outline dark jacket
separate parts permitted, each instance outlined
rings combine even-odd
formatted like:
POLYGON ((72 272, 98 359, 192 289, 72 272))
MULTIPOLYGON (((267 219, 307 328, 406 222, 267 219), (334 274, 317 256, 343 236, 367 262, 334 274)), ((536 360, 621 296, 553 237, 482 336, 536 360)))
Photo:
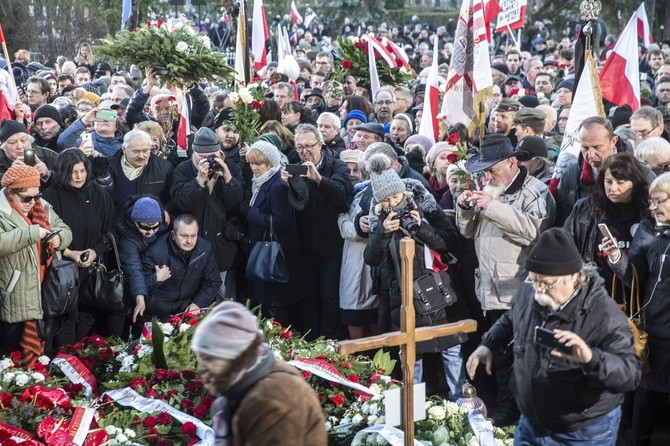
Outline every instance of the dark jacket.
POLYGON ((199 236, 196 245, 190 253, 184 257, 172 239, 172 233, 166 233, 148 247, 142 259, 143 272, 149 292, 149 299, 146 305, 145 317, 154 315, 163 321, 171 315, 184 311, 192 302, 201 308, 207 308, 215 300, 221 281, 212 250, 211 244, 199 236), (156 280, 155 266, 168 265, 172 277, 159 284, 156 280))
POLYGON ((299 300, 300 272, 300 246, 298 230, 293 208, 288 201, 288 185, 281 178, 281 174, 279 170, 275 175, 261 186, 254 202, 247 215, 250 249, 258 242, 264 240, 270 240, 270 221, 271 217, 276 241, 280 244, 289 269, 289 282, 285 284, 275 283, 268 283, 257 280, 250 280, 250 294, 253 299, 258 301, 262 304, 275 306, 292 304, 299 300))
POLYGON ((62 134, 63 130, 61 130, 52 140, 47 142, 42 139, 37 131, 30 132, 35 139, 35 145, 49 149, 55 152, 60 152, 57 142, 58 137, 62 134))
MULTIPOLYGON (((431 194, 417 182, 411 179, 405 179, 405 184, 408 191, 412 192, 416 206, 424 220, 414 238, 417 243, 413 263, 413 272, 415 280, 427 273, 423 252, 425 245, 437 252, 443 259, 447 259, 449 252, 456 250, 458 239, 457 229, 438 206, 431 194)), ((387 284, 391 311, 391 322, 394 330, 400 330, 401 286, 391 252, 391 243, 394 244, 399 259, 399 242, 406 234, 400 230, 393 233, 384 233, 383 222, 387 215, 374 200, 371 204, 374 219, 371 215, 371 230, 364 253, 364 262, 372 267, 379 267, 382 285, 387 284)), ((438 325, 467 318, 467 308, 464 301, 460 300, 450 306, 436 312, 424 315, 417 315, 417 326, 429 326, 438 325)), ((467 335, 455 335, 418 343, 417 348, 418 353, 437 352, 461 343, 467 339, 467 335)))
MULTIPOLYGON (((103 137, 94 132, 91 135, 94 149, 103 156, 110 157, 120 151, 123 143, 123 133, 117 129, 113 137, 103 137)), ((86 129, 86 127, 80 118, 68 127, 59 135, 57 144, 60 151, 73 147, 79 147, 81 143, 81 135, 86 129)))
POLYGON ((344 141, 340 135, 338 134, 329 142, 324 142, 324 146, 332 150, 337 154, 337 155, 339 159, 339 154, 344 150, 346 149, 346 145, 344 141))
MULTIPOLYGON (((213 245, 218 271, 226 271, 235 266, 238 251, 237 240, 225 231, 238 228, 236 222, 232 220, 232 211, 242 202, 242 188, 239 182, 233 177, 229 183, 225 183, 222 178, 217 181, 210 196, 207 186, 202 188, 196 179, 197 171, 191 159, 182 162, 175 170, 173 182, 170 194, 172 198, 171 205, 177 214, 187 213, 192 215, 199 221, 199 234, 213 245), (225 218, 214 210, 212 202, 216 204, 225 218)), ((227 158, 225 161, 232 174, 231 162, 227 158)))
MULTIPOLYGON (((32 148, 39 159, 45 163, 50 172, 53 172, 53 167, 58 154, 50 149, 38 146, 33 144, 32 148)), ((0 181, 4 175, 4 173, 13 165, 13 161, 8 158, 4 150, 0 150, 0 181)), ((39 189, 43 190, 53 183, 53 175, 51 174, 48 178, 40 178, 41 185, 39 189)))
POLYGON ((670 233, 667 228, 656 228, 654 222, 646 218, 640 224, 635 234, 628 254, 623 253, 621 258, 617 263, 609 265, 621 280, 630 287, 633 273, 633 264, 637 271, 642 299, 642 310, 640 315, 643 329, 648 333, 649 360, 651 367, 650 373, 642 375, 640 387, 652 391, 670 393, 670 301, 667 297, 670 293, 670 282, 667 278, 670 270, 670 262, 667 257, 670 250, 670 233))
POLYGON ((339 214, 348 210, 348 204, 353 192, 353 187, 349 178, 350 172, 348 166, 342 161, 335 158, 334 152, 324 148, 318 170, 322 177, 319 185, 310 180, 306 180, 309 191, 309 199, 305 208, 297 213, 297 219, 301 242, 301 249, 303 254, 319 257, 331 257, 341 255, 343 240, 340 235, 337 223, 339 214))
POLYGON ((624 314, 607 294, 603 286, 603 280, 595 272, 588 272, 589 282, 564 308, 552 313, 534 301, 534 290, 530 284, 522 284, 512 301, 512 308, 504 314, 483 337, 482 344, 494 352, 503 350, 513 340, 514 363, 511 387, 521 413, 535 425, 553 432, 570 432, 581 428, 590 421, 611 411, 622 403, 624 393, 635 389, 640 379, 640 361, 635 355, 632 334, 624 314), (592 360, 586 364, 576 364, 551 356, 550 350, 534 342, 534 329, 538 325, 551 330, 556 329, 568 330, 580 336, 592 349, 592 360))
MULTIPOLYGON (((210 104, 203 90, 196 84, 188 90, 186 98, 190 98, 189 107, 189 116, 191 126, 197 128, 201 127, 210 109, 210 104)), ((149 99, 149 95, 144 93, 141 88, 135 91, 128 104, 126 112, 126 119, 128 126, 132 128, 136 124, 140 122, 154 119, 144 113, 144 107, 149 99)), ((176 135, 179 125, 179 117, 174 117, 172 123, 172 135, 176 135)))
POLYGON ((431 190, 430 184, 426 178, 420 173, 411 168, 409 163, 406 158, 401 156, 402 157, 398 157, 398 163, 400 164, 400 168, 397 172, 401 179, 409 178, 414 179, 418 181, 429 191, 431 190))

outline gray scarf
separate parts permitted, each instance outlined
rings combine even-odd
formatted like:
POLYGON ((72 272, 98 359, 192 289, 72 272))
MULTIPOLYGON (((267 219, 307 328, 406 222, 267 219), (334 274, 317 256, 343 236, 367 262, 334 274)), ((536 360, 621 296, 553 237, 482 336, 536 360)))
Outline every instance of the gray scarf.
POLYGON ((282 166, 274 166, 276 167, 271 167, 264 173, 257 177, 253 177, 252 182, 252 196, 249 205, 252 207, 256 199, 258 193, 262 185, 270 179, 282 166))

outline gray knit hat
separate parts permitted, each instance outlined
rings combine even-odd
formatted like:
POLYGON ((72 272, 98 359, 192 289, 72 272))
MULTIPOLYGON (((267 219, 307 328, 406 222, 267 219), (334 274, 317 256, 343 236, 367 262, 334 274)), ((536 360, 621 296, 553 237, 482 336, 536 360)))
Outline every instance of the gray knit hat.
POLYGON ((204 153, 215 152, 221 150, 221 146, 218 138, 215 132, 210 129, 206 127, 202 127, 196 132, 193 140, 192 149, 195 152, 204 153))
POLYGON ((371 180, 371 185, 374 197, 377 202, 380 202, 386 198, 401 192, 406 192, 405 184, 399 176, 391 167, 391 163, 388 157, 383 154, 376 154, 371 156, 367 162, 371 180))
POLYGON ((199 324, 194 333, 191 343, 192 350, 198 353, 229 360, 237 358, 247 350, 260 333, 257 321, 253 314, 242 304, 231 301, 224 301, 216 306, 199 324))
POLYGON ((264 154, 268 160, 271 167, 275 167, 280 165, 281 161, 281 154, 275 145, 263 140, 257 140, 250 148, 250 150, 257 150, 264 154))

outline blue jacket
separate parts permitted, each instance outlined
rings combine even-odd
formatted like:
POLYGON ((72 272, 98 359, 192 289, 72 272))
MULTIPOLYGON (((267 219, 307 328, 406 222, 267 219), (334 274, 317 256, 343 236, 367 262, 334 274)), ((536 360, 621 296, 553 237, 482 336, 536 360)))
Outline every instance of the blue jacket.
MULTIPOLYGON (((108 157, 113 155, 121 149, 123 141, 123 133, 117 129, 113 137, 103 137, 94 132, 91 135, 93 143, 94 149, 102 155, 108 157)), ((59 151, 65 150, 66 148, 77 147, 81 144, 81 135, 85 130, 86 127, 80 118, 62 132, 59 136, 57 142, 59 151)))

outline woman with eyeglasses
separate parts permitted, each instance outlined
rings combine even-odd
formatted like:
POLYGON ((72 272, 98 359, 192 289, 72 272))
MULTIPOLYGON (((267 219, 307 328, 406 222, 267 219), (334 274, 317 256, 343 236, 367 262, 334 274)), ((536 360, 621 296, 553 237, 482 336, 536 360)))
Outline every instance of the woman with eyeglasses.
MULTIPOLYGON (((132 324, 136 323, 139 316, 143 316, 146 308, 148 293, 148 287, 144 278, 142 266, 142 256, 148 247, 160 236, 166 231, 164 217, 165 213, 160 202, 156 197, 149 194, 130 196, 122 208, 116 215, 115 225, 119 238, 118 245, 121 262, 121 268, 128 280, 125 291, 130 293, 135 305, 132 316, 132 324)), ((133 337, 139 336, 141 332, 141 327, 133 325, 133 337)))
MULTIPOLYGON (((605 281, 606 288, 611 294, 614 276, 608 265, 608 257, 602 242, 603 236, 597 224, 606 224, 624 252, 628 251, 631 242, 641 220, 648 216, 649 193, 645 170, 639 161, 627 153, 618 153, 607 158, 603 163, 594 186, 593 194, 578 201, 562 227, 571 233, 584 262, 595 262, 599 272, 605 281)), ((621 287, 617 287, 616 301, 621 301, 621 287)))
POLYGON ((658 409, 662 408, 670 395, 670 299, 670 257, 670 173, 663 173, 651 183, 649 190, 649 207, 653 216, 642 220, 627 252, 619 248, 620 241, 608 239, 603 240, 603 248, 608 255, 610 267, 626 285, 630 286, 634 268, 637 272, 641 291, 645 290, 640 313, 642 328, 648 333, 648 359, 650 367, 649 373, 643 374, 641 382, 634 395, 633 402, 633 445, 650 445, 652 435, 658 409))
POLYGON ((15 351, 21 351, 23 366, 31 366, 45 351, 45 324, 42 310, 40 288, 50 262, 71 244, 72 232, 47 201, 42 200, 39 189, 40 185, 40 172, 33 167, 24 165, 14 165, 7 170, 1 180, 0 205, 0 357, 8 355, 15 351), (61 229, 58 234, 53 234, 57 229, 61 229))
MULTIPOLYGON (((104 234, 112 229, 114 207, 110 195, 100 186, 93 181, 90 161, 81 149, 70 148, 60 153, 56 159, 53 173, 54 183, 44 191, 44 197, 72 230, 74 239, 62 255, 79 266, 80 278, 84 277, 86 270, 99 258, 105 254, 104 234)), ((77 310, 67 315, 60 330, 54 338, 54 348, 73 343, 94 332, 104 336, 113 335, 122 336, 125 317, 111 315, 107 312, 90 307, 80 303, 77 310)), ((85 288, 80 288, 80 295, 86 292, 85 288)))

